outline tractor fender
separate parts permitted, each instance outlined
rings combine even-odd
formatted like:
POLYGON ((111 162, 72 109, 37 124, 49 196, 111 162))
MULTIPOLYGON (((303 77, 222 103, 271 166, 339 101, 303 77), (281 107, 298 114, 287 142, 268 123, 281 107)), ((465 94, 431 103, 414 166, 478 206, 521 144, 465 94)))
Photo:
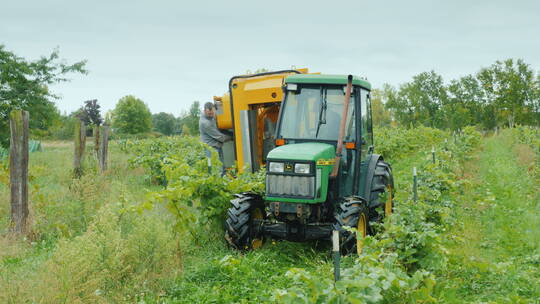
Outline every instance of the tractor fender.
POLYGON ((375 172, 376 167, 379 160, 384 160, 382 155, 377 154, 371 154, 368 159, 367 162, 368 162, 366 170, 366 177, 364 186, 363 191, 363 195, 368 203, 368 207, 370 205, 371 201, 371 197, 370 192, 371 194, 372 183, 375 172))

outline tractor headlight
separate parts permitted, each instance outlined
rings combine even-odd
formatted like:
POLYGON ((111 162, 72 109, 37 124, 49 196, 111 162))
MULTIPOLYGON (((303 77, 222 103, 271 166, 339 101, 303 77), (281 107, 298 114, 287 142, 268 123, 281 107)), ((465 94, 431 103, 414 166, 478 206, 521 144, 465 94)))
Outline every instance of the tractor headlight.
POLYGON ((269 172, 278 173, 283 173, 284 171, 284 163, 278 162, 270 162, 268 168, 269 168, 269 172))
POLYGON ((300 174, 309 174, 310 172, 310 164, 300 163, 296 163, 295 166, 294 172, 300 174))

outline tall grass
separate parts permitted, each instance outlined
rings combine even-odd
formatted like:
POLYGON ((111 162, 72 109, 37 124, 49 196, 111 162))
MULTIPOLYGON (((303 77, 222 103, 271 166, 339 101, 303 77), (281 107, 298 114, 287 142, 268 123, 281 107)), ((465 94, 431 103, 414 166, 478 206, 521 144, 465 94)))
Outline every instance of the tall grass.
MULTIPOLYGON (((57 143, 53 145, 45 145, 45 151, 30 154, 30 200, 32 232, 25 240, 17 240, 4 237, 0 238, 2 249, 0 265, 0 303, 99 303, 134 302, 148 294, 159 296, 163 279, 176 277, 182 270, 182 253, 178 238, 171 228, 172 220, 163 210, 157 209, 150 212, 143 212, 137 207, 145 198, 145 192, 157 186, 147 185, 141 170, 128 168, 126 153, 120 152, 116 145, 111 145, 110 170, 103 175, 99 174, 93 156, 86 154, 85 173, 80 179, 72 179, 72 148, 70 144, 57 143)), ((6 179, 7 169, 3 167, 0 176, 0 193, 2 200, 0 207, 0 228, 4 235, 8 228, 9 218, 9 195, 6 179)))

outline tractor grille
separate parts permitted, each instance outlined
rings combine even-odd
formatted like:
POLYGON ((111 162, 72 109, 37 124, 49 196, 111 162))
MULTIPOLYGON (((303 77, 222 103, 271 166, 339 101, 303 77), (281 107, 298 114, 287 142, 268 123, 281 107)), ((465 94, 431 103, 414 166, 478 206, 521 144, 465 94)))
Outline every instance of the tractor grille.
POLYGON ((266 192, 267 196, 274 197, 306 198, 315 198, 315 176, 305 176, 283 175, 268 174, 266 181, 266 192))

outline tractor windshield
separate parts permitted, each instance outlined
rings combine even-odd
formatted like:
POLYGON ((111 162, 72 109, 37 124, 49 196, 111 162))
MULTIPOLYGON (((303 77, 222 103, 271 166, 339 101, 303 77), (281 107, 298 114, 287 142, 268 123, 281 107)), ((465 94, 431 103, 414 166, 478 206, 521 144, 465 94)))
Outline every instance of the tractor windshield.
MULTIPOLYGON (((283 105, 280 130, 278 136, 282 138, 295 139, 306 139, 337 140, 339 135, 340 124, 342 116, 345 94, 343 86, 304 86, 295 91, 288 91, 283 105)), ((354 110, 354 95, 352 95, 350 101, 346 127, 345 139, 348 140, 354 135, 354 119, 352 119, 354 110)))

